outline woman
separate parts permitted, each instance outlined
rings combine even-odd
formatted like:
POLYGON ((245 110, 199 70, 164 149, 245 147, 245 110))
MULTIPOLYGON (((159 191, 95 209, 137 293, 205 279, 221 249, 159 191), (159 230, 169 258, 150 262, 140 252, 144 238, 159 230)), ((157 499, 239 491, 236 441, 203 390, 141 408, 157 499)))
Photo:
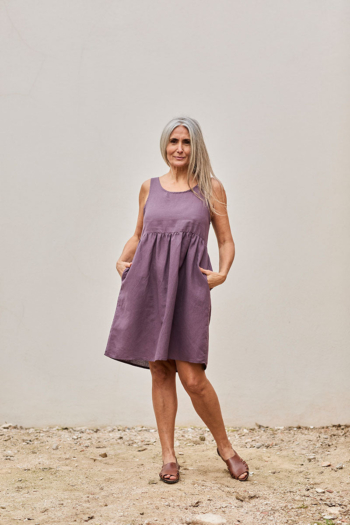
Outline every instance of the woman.
POLYGON ((211 432, 217 444, 217 452, 227 465, 232 478, 245 482, 249 475, 248 466, 233 449, 226 432, 217 396, 205 373, 208 357, 209 327, 211 312, 210 290, 224 283, 235 256, 235 248, 230 229, 225 190, 213 172, 200 127, 196 120, 187 117, 172 119, 163 130, 160 143, 162 155, 170 169, 164 176, 150 178, 142 184, 139 196, 139 213, 135 233, 126 244, 116 266, 122 280, 115 313, 105 353, 109 358, 151 370, 152 379, 152 398, 162 451, 163 465, 159 474, 161 480, 167 483, 179 482, 179 467, 174 448, 175 419, 177 410, 176 371, 196 411, 211 432), (213 271, 207 249, 207 242, 211 222, 219 244, 219 272, 213 271))

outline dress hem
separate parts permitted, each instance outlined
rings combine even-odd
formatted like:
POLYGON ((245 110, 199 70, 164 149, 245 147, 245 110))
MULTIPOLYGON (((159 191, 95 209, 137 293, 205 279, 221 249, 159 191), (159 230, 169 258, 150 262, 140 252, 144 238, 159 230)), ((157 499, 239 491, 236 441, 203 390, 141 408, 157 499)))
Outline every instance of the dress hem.
MULTIPOLYGON (((138 367, 143 369, 150 370, 150 366, 145 366, 135 363, 131 360, 127 360, 119 358, 113 357, 107 354, 104 354, 105 356, 117 361, 134 366, 138 367)), ((207 364, 202 361, 197 362, 189 361, 184 361, 190 363, 197 364, 201 364, 203 368, 204 372, 206 370, 207 366, 207 364)), ((136 359, 134 360, 143 361, 141 360, 145 361, 156 362, 154 361, 143 359, 136 359)), ((177 373, 177 369, 176 367, 176 371, 177 373)), ((185 360, 180 360, 183 361, 185 360)))

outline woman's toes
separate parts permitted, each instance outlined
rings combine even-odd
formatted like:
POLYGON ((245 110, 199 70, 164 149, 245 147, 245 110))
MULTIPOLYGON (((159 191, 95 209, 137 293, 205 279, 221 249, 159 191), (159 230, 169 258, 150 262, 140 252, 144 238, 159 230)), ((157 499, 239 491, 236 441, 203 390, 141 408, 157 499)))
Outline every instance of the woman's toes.
POLYGON ((240 475, 239 478, 239 479, 244 480, 248 477, 248 473, 244 473, 240 475))

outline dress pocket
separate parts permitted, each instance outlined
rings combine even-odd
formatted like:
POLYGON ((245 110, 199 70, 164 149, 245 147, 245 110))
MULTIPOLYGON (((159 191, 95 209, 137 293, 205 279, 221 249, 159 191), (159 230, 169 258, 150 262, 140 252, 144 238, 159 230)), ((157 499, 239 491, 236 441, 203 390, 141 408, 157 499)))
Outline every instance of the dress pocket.
POLYGON ((122 283, 125 279, 127 275, 129 270, 130 270, 130 267, 126 267, 122 273, 121 278, 122 283))
POLYGON ((208 316, 208 324, 209 326, 211 315, 211 293, 210 295, 211 290, 208 282, 207 275, 201 272, 201 271, 198 264, 198 271, 200 272, 204 286, 206 286, 206 301, 208 316))
POLYGON ((199 266, 197 266, 200 273, 203 279, 205 279, 206 284, 208 289, 210 290, 208 281, 207 276, 206 274, 202 273, 200 269, 199 270, 199 266))

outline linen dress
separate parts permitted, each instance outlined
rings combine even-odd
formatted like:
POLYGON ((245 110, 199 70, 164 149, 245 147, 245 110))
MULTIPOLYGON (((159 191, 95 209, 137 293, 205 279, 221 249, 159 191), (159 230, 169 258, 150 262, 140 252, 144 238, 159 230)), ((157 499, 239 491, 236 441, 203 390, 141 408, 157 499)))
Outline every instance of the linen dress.
MULTIPOLYGON (((123 271, 115 313, 109 335, 105 355, 115 360, 148 369, 150 361, 173 359, 195 363, 201 363, 204 370, 207 368, 209 344, 209 326, 211 314, 211 299, 207 276, 200 271, 199 267, 213 271, 207 248, 207 244, 210 225, 210 211, 206 204, 190 190, 179 192, 171 192, 163 188, 158 177, 152 177, 150 183, 150 190, 144 209, 143 229, 131 266, 123 271)), ((198 185, 192 189, 196 194, 200 194, 198 185)))

